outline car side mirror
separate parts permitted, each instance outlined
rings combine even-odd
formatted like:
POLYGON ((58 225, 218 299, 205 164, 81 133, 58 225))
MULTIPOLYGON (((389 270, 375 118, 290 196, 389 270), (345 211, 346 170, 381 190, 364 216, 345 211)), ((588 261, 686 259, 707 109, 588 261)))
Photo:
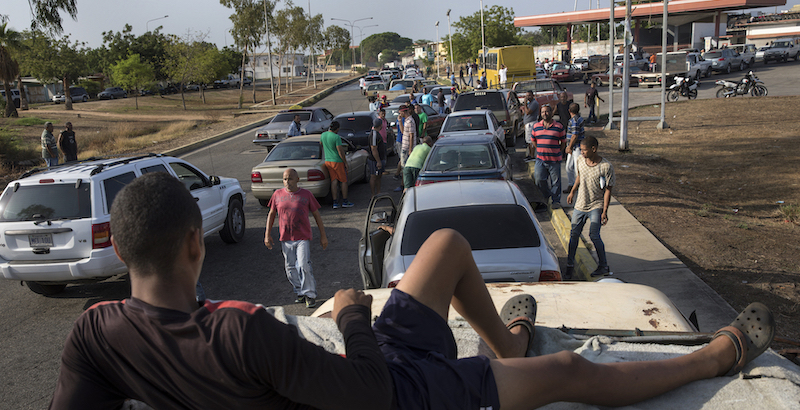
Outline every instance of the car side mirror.
POLYGON ((217 176, 211 176, 210 179, 212 185, 220 185, 221 183, 221 181, 219 177, 217 176))

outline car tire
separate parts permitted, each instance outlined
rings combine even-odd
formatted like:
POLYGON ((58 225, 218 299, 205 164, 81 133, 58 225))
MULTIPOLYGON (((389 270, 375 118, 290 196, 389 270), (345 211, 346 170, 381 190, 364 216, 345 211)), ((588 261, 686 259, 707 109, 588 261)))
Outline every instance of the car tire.
POLYGON ((229 203, 228 211, 223 228, 220 232, 220 236, 223 241, 230 244, 239 242, 243 239, 245 231, 245 216, 240 199, 236 198, 232 198, 229 203))
POLYGON ((54 295, 62 292, 65 288, 67 284, 48 284, 41 282, 34 282, 26 281, 25 283, 31 291, 38 294, 46 296, 54 295))
POLYGON ((268 201, 265 199, 258 199, 259 204, 264 207, 267 207, 268 205, 268 201))
POLYGON ((614 86, 620 88, 624 87, 623 86, 623 80, 622 78, 618 78, 614 80, 614 86))
POLYGON ((88 102, 88 98, 89 99, 87 95, 84 95, 82 99, 83 102, 88 102))
POLYGON ((596 78, 594 81, 597 87, 602 87, 603 85, 602 80, 600 78, 596 78))
POLYGON ((731 73, 732 69, 731 70, 731 66, 729 63, 726 69, 726 73, 729 74, 731 73))
POLYGON ((739 71, 743 71, 745 67, 745 62, 743 61, 741 61, 739 65, 739 71))

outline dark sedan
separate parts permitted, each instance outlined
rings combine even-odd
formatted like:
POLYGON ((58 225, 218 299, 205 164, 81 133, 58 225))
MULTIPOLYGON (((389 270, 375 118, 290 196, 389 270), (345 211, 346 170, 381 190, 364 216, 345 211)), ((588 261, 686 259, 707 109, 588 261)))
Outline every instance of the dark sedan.
MULTIPOLYGON (((340 126, 338 133, 340 136, 346 138, 358 147, 365 148, 369 146, 368 140, 371 132, 374 119, 378 117, 378 111, 361 111, 341 114, 333 119, 338 122, 340 126)), ((394 153, 394 133, 390 129, 387 133, 387 154, 390 155, 394 153)), ((387 114, 387 121, 391 121, 388 116, 387 114)))
POLYGON ((423 185, 437 182, 459 180, 479 179, 500 180, 513 180, 513 175, 509 154, 500 141, 494 135, 466 135, 439 139, 433 147, 418 177, 415 185, 423 185))
POLYGON ((109 87, 104 90, 97 95, 100 100, 106 99, 127 98, 127 92, 120 87, 109 87))

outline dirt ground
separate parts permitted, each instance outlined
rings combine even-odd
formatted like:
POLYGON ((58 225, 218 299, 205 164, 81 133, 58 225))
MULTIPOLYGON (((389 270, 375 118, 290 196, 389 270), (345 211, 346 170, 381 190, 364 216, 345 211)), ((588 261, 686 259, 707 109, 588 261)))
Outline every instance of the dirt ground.
MULTIPOLYGON (((693 271, 738 311, 754 300, 763 302, 775 312, 779 336, 800 341, 800 209, 800 122, 800 97, 771 97, 758 99, 742 98, 683 101, 667 104, 666 121, 671 129, 658 131, 655 122, 630 122, 628 134, 628 151, 619 151, 620 131, 592 131, 601 141, 601 153, 614 163, 617 179, 614 195, 632 214, 693 271)), ((631 111, 631 117, 660 115, 660 106, 647 106, 631 111)), ((798 348, 789 344, 776 343, 775 348, 798 348)))

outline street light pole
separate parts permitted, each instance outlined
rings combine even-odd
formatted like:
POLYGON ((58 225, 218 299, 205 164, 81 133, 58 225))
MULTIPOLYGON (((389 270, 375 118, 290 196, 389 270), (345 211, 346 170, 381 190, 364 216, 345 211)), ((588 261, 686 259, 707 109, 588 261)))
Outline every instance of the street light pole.
POLYGON ((436 30, 436 52, 437 78, 437 80, 440 75, 439 62, 440 51, 439 49, 440 41, 438 27, 439 29, 439 22, 438 20, 435 24, 436 30))
POLYGON ((146 32, 149 32, 149 22, 150 22, 166 18, 170 17, 168 15, 164 15, 166 16, 156 18, 154 19, 148 20, 146 23, 146 32))
POLYGON ((367 17, 369 18, 364 18, 351 21, 349 20, 335 18, 331 18, 331 20, 342 21, 348 23, 348 24, 351 28, 351 46, 352 54, 351 71, 352 69, 352 65, 354 64, 355 60, 355 52, 353 48, 352 50, 352 44, 354 40, 354 24, 359 21, 368 20, 370 20, 374 18, 372 17, 367 17))
POLYGON ((447 14, 448 22, 448 26, 449 48, 449 61, 450 69, 451 73, 454 73, 453 60, 453 56, 452 37, 451 33, 450 16, 451 9, 448 9, 447 14))
POLYGON ((485 60, 486 54, 485 56, 486 48, 485 44, 484 21, 483 11, 484 9, 483 4, 483 0, 481 0, 480 5, 481 3, 481 14, 480 12, 481 20, 481 32, 482 48, 481 52, 482 60, 482 70, 485 70, 485 60))
POLYGON ((362 27, 358 26, 355 27, 360 29, 360 34, 359 47, 360 53, 360 62, 363 66, 363 48, 361 43, 363 42, 363 29, 366 28, 374 27, 378 27, 377 23, 376 25, 371 25, 362 27))

